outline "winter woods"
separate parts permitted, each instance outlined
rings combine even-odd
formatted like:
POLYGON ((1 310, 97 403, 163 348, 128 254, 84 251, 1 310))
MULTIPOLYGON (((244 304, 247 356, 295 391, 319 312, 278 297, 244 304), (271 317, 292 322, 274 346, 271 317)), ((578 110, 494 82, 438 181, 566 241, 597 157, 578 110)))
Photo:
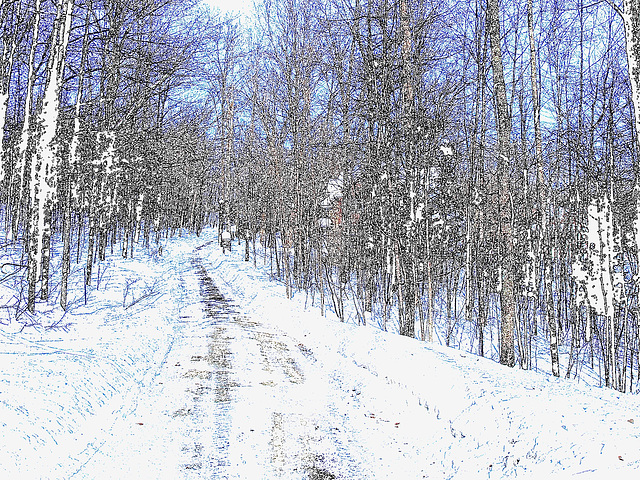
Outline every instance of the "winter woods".
POLYGON ((209 120, 197 104, 183 97, 185 89, 197 82, 198 57, 203 49, 201 43, 217 20, 191 2, 166 1, 156 2, 45 0, 0 1, 2 52, 0 74, 0 122, 4 133, 0 148, 1 180, 5 239, 24 245, 25 286, 15 305, 19 313, 24 306, 33 314, 37 302, 50 300, 51 261, 61 268, 54 292, 66 310, 68 278, 72 270, 72 250, 76 250, 75 269, 83 255, 85 283, 91 284, 94 262, 103 260, 106 248, 119 244, 123 257, 132 256, 142 230, 145 245, 162 237, 165 226, 203 228, 202 206, 210 192, 203 185, 209 175, 206 130, 209 120), (62 256, 55 258, 51 248, 62 243, 62 256))
POLYGON ((231 192, 230 224, 238 224, 244 243, 254 242, 254 261, 266 264, 293 296, 300 291, 346 320, 348 310, 357 323, 373 322, 404 335, 454 346, 528 369, 541 368, 557 376, 577 377, 585 365, 597 371, 602 383, 626 392, 637 384, 640 325, 637 318, 637 121, 636 22, 634 2, 589 4, 581 1, 477 2, 331 1, 273 1, 258 5, 251 29, 243 36, 245 57, 238 58, 234 93, 233 165, 226 165, 225 188, 231 192), (264 246, 262 258, 256 254, 255 241, 264 246))
POLYGON ((615 0, 597 3, 574 0, 412 2, 405 0, 266 0, 257 4, 249 19, 223 18, 187 1, 63 0, 1 0, 0 100, 2 208, 7 242, 24 248, 24 290, 17 304, 33 312, 53 295, 67 309, 67 279, 76 268, 89 286, 108 249, 117 248, 124 258, 186 228, 196 232, 209 224, 230 232, 243 244, 245 259, 266 265, 292 296, 302 293, 343 320, 377 324, 383 329, 489 356, 506 365, 576 377, 585 365, 597 372, 603 384, 625 391, 635 389, 640 378, 640 324, 638 320, 640 95, 639 19, 636 2, 615 0))

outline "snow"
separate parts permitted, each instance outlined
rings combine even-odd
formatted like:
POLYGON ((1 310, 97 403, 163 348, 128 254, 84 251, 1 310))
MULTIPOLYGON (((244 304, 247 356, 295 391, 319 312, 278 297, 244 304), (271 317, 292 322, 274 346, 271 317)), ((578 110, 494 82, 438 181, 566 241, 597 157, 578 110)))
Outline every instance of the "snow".
POLYGON ((441 151, 444 156, 451 156, 453 155, 453 151, 451 147, 446 145, 439 146, 441 151))
POLYGON ((162 255, 137 253, 136 259, 121 260, 117 254, 101 263, 100 286, 92 285, 85 307, 81 285, 76 285, 68 314, 52 306, 36 320, 43 325, 57 324, 58 328, 28 327, 18 332, 14 321, 0 329, 0 464, 6 478, 201 478, 569 478, 637 478, 640 467, 640 398, 537 373, 503 367, 492 361, 438 345, 434 345, 323 316, 302 292, 287 300, 284 284, 269 280, 268 272, 242 261, 245 248, 234 245, 232 252, 224 255, 211 228, 198 237, 185 236, 165 241, 162 255), (219 299, 214 285, 231 304, 219 299), (203 300, 203 292, 215 293, 203 300))
MULTIPOLYGON (((328 196, 326 200, 330 203, 336 200, 340 200, 343 195, 343 188, 344 186, 343 173, 340 173, 339 177, 334 179, 329 180, 327 187, 327 192, 328 196)), ((323 208, 325 204, 323 201, 323 208)))

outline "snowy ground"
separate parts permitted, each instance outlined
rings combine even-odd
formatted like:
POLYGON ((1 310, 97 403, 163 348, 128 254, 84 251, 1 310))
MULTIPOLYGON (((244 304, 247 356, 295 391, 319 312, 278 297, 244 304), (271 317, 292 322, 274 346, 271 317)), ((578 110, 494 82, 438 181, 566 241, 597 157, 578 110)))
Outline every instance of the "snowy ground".
POLYGON ((99 289, 91 288, 86 307, 80 290, 68 315, 52 308, 42 325, 55 324, 66 328, 27 328, 18 333, 13 323, 0 330, 0 462, 6 478, 84 478, 89 479, 170 478, 299 479, 432 478, 638 478, 640 467, 640 398, 540 374, 505 368, 490 360, 322 317, 317 308, 305 308, 304 294, 287 301, 283 287, 241 259, 240 250, 223 256, 211 230, 199 237, 177 238, 166 243, 162 257, 107 261, 99 289))

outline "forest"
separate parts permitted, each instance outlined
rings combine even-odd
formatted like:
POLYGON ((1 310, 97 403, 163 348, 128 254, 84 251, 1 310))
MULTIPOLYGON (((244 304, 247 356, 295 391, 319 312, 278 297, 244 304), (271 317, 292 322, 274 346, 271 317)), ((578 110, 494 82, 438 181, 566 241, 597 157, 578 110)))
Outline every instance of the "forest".
POLYGON ((640 5, 634 0, 421 1, 397 0, 260 0, 243 16, 224 15, 192 0, 0 0, 0 183, 2 276, 0 284, 5 321, 23 321, 54 302, 67 309, 69 276, 84 276, 85 289, 99 279, 96 270, 109 249, 129 258, 139 249, 160 250, 163 238, 214 226, 229 233, 246 252, 245 260, 269 265, 273 280, 284 283, 289 297, 302 293, 346 322, 347 311, 356 312, 354 321, 493 358, 503 364, 533 370, 544 355, 554 376, 576 377, 583 367, 594 371, 601 384, 628 393, 640 383, 640 5))

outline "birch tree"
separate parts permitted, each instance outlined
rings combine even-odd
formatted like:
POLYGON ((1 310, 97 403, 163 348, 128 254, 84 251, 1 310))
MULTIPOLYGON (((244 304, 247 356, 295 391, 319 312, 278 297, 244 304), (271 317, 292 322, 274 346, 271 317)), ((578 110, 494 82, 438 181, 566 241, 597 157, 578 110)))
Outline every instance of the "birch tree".
POLYGON ((84 31, 81 56, 75 102, 73 124, 73 130, 69 150, 68 160, 63 166, 62 178, 63 186, 63 230, 62 235, 63 241, 60 305, 63 309, 67 309, 68 281, 70 272, 71 254, 71 226, 72 202, 78 202, 75 178, 80 160, 79 146, 80 148, 81 110, 86 65, 88 53, 89 42, 91 1, 86 9, 84 23, 84 31))
POLYGON ((62 87, 66 50, 69 38, 74 0, 60 0, 58 4, 54 30, 52 37, 47 68, 47 76, 41 110, 38 119, 38 131, 37 146, 31 169, 31 212, 30 217, 28 275, 29 282, 28 299, 28 308, 31 312, 35 311, 36 284, 40 276, 42 280, 41 298, 48 298, 48 285, 51 223, 51 213, 57 181, 56 174, 60 152, 60 145, 56 136, 60 107, 60 92, 62 87))
POLYGON ((12 237, 17 237, 25 202, 28 209, 29 207, 29 200, 25 198, 25 184, 29 188, 29 181, 34 175, 27 177, 27 169, 31 164, 30 151, 29 149, 30 145, 32 125, 32 115, 33 89, 35 81, 35 60, 36 50, 39 39, 39 32, 41 12, 41 0, 35 0, 32 36, 28 59, 28 66, 27 85, 25 98, 24 117, 21 133, 17 150, 16 161, 13 171, 17 178, 17 184, 13 217, 12 237))
MULTIPOLYGON (((606 346, 607 350, 606 375, 607 386, 618 387, 616 382, 617 352, 615 335, 616 329, 615 323, 616 313, 616 308, 623 299, 624 285, 621 238, 618 230, 614 224, 613 215, 608 195, 592 200, 588 207, 588 220, 586 232, 586 253, 584 259, 573 264, 574 276, 580 290, 579 299, 580 304, 587 304, 598 315, 603 316, 606 322, 606 346)), ((591 326, 588 318, 587 329, 587 338, 591 337, 591 326)))
POLYGON ((623 0, 623 8, 621 9, 612 2, 615 0, 608 0, 623 20, 626 44, 627 65, 631 87, 633 104, 635 132, 636 132, 636 147, 638 152, 640 152, 640 5, 637 0, 623 0))

